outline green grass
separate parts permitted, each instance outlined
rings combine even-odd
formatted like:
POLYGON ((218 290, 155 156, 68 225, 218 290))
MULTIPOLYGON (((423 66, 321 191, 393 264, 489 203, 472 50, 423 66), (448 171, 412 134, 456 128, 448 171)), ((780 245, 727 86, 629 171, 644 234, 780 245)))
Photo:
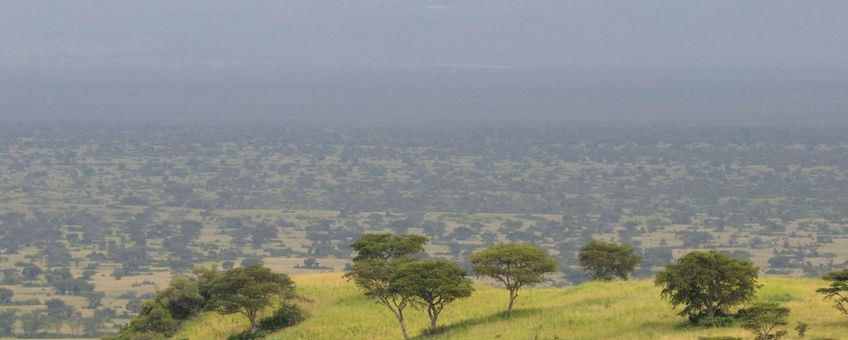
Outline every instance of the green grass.
MULTIPOLYGON (((697 339, 701 337, 733 336, 751 339, 750 333, 739 328, 717 329, 689 328, 670 306, 659 298, 659 292, 650 281, 632 281, 628 282, 588 283, 576 287, 527 289, 520 294, 513 317, 508 319, 503 314, 507 298, 505 290, 481 285, 472 297, 448 306, 439 321, 445 331, 433 339, 697 339)), ((300 302, 310 313, 309 319, 301 324, 274 334, 270 339, 396 339, 401 337, 398 325, 388 310, 366 298, 355 287, 348 283, 337 273, 294 276, 299 293, 308 300, 300 302)), ((761 299, 783 303, 792 310, 787 340, 798 338, 792 328, 799 320, 810 324, 806 339, 823 338, 844 339, 848 333, 848 320, 813 291, 826 285, 823 281, 811 279, 768 277, 761 281, 764 285, 758 294, 761 299)), ((238 315, 226 316, 208 314, 188 323, 176 338, 197 339, 222 339, 247 327, 247 321, 238 315)), ((427 324, 426 313, 417 311, 409 313, 410 336, 425 338, 422 333, 427 324)))

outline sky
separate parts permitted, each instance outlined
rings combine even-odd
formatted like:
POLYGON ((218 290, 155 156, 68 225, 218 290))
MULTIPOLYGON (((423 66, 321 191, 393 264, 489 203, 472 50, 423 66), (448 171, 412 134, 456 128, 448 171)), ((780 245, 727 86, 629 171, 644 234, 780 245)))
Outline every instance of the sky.
POLYGON ((6 121, 91 122, 163 122, 204 124, 379 125, 407 124, 440 125, 537 125, 591 123, 682 124, 848 124, 848 1, 733 0, 697 1, 675 0, 613 1, 529 0, 239 0, 142 0, 0 0, 0 116, 6 121))

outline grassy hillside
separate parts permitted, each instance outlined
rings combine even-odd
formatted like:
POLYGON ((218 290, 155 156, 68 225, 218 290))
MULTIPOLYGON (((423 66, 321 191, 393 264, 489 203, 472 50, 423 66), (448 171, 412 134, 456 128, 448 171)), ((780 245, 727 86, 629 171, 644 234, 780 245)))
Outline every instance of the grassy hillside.
MULTIPOLYGON (((503 318, 502 313, 507 301, 506 291, 491 287, 479 286, 473 297, 449 306, 439 321, 447 330, 436 339, 696 339, 709 336, 733 336, 751 338, 751 334, 741 328, 727 329, 694 329, 685 327, 683 318, 677 316, 668 304, 660 300, 658 289, 649 281, 589 283, 574 287, 555 289, 534 289, 524 291, 517 300, 517 309, 511 319, 503 318)), ((300 294, 312 301, 301 303, 312 315, 302 324, 275 334, 271 339, 400 339, 400 329, 388 310, 367 299, 352 285, 348 283, 337 273, 294 276, 300 294)), ((810 324, 807 339, 823 338, 848 339, 848 317, 842 316, 816 293, 815 289, 826 285, 823 281, 810 279, 768 277, 761 280, 764 285, 759 294, 760 299, 783 303, 791 309, 789 340, 798 337, 791 329, 799 320, 810 324)), ((220 339, 247 327, 244 317, 209 314, 186 325, 177 338, 198 339, 220 339)), ((425 312, 412 312, 409 327, 412 336, 419 336, 426 325, 427 319, 425 312)))

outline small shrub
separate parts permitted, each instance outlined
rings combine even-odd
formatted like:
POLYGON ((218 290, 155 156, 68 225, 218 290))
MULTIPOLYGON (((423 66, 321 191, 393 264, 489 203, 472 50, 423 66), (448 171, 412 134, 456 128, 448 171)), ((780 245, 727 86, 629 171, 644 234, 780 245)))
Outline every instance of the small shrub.
POLYGON ((304 310, 296 304, 285 303, 280 307, 270 316, 259 321, 259 329, 263 331, 275 331, 284 328, 293 326, 305 320, 306 318, 306 314, 304 310))
POLYGON ((808 324, 802 322, 798 322, 797 326, 794 329, 798 332, 798 336, 802 338, 805 337, 806 332, 808 329, 808 324))

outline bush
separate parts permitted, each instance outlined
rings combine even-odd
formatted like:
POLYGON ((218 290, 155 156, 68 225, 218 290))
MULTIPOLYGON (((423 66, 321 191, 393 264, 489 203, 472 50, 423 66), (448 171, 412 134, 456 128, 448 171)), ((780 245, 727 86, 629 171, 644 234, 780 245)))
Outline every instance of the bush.
POLYGON ((173 318, 179 320, 184 320, 192 316, 202 309, 205 302, 203 297, 200 295, 198 285, 190 279, 185 277, 176 277, 171 280, 168 288, 158 293, 154 299, 158 303, 168 309, 173 318))
POLYGON ((275 311, 270 317, 264 318, 259 321, 259 329, 263 331, 275 331, 284 328, 293 326, 305 320, 306 318, 306 314, 304 310, 296 304, 285 303, 275 311))
POLYGON ((136 334, 149 333, 158 333, 166 336, 170 336, 177 332, 179 326, 178 321, 173 318, 168 310, 155 302, 149 301, 143 305, 140 315, 130 322, 129 328, 136 334))

